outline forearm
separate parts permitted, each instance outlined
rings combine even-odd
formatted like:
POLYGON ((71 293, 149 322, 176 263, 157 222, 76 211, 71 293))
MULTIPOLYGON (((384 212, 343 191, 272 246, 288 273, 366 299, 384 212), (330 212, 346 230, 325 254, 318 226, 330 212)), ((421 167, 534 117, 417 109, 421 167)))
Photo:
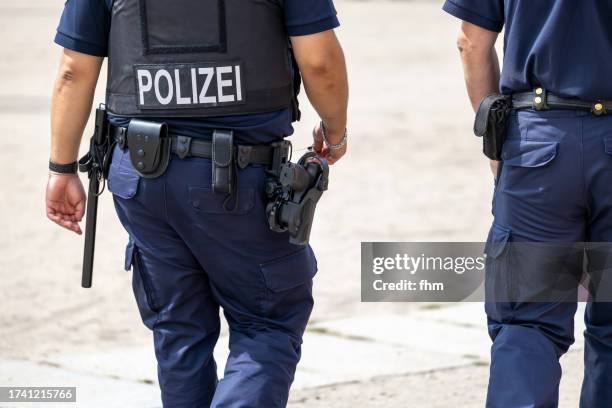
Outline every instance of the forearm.
POLYGON ((492 44, 485 43, 481 45, 473 43, 467 36, 460 36, 458 43, 458 47, 460 52, 463 65, 466 86, 472 107, 476 110, 480 102, 485 96, 499 91, 500 71, 499 60, 495 49, 492 44))
POLYGON ((55 81, 52 97, 51 118, 51 146, 50 159, 55 162, 63 164, 72 162, 77 160, 79 148, 83 132, 90 114, 96 85, 100 70, 102 58, 87 56, 69 51, 65 51, 62 56, 58 75, 55 81))
POLYGON ((347 124, 348 92, 348 84, 346 70, 343 57, 335 67, 322 71, 318 74, 309 76, 304 78, 305 90, 312 105, 315 109, 331 134, 343 134, 347 124))
POLYGON ((305 89, 310 102, 325 124, 330 135, 335 139, 342 138, 347 125, 347 114, 349 91, 346 64, 342 48, 332 32, 327 43, 312 52, 302 52, 302 56, 296 55, 303 79, 305 89))

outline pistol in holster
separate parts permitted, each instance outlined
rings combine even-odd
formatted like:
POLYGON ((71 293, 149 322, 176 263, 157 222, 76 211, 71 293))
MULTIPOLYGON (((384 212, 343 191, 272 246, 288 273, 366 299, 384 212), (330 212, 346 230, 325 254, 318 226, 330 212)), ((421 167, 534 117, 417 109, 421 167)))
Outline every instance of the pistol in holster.
POLYGON ((502 149, 506 136, 506 131, 507 127, 506 122, 508 116, 512 109, 512 101, 511 96, 496 94, 492 94, 485 97, 481 102, 477 111, 474 126, 474 132, 476 136, 483 138, 483 152, 489 159, 498 161, 501 160, 502 149))

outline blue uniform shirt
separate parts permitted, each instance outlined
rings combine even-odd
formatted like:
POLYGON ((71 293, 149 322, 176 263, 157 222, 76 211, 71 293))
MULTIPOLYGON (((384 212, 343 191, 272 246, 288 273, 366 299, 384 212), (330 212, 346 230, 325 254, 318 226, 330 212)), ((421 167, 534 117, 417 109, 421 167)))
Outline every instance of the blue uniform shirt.
POLYGON ((504 59, 501 81, 501 91, 505 94, 531 90, 536 86, 541 86, 558 95, 568 97, 577 97, 587 101, 612 100, 612 82, 609 75, 612 58, 612 0, 446 0, 443 9, 458 18, 491 31, 499 32, 505 27, 504 59))
MULTIPOLYGON (((56 43, 66 48, 86 54, 103 57, 107 57, 112 5, 114 0, 70 0, 66 2, 55 39, 56 43)), ((169 126, 169 132, 194 137, 198 137, 208 133, 212 129, 235 129, 237 140, 244 143, 254 144, 271 142, 293 133, 291 109, 284 109, 276 112, 252 115, 199 119, 153 118, 151 119, 166 122, 169 126)), ((291 36, 308 35, 336 28, 339 24, 332 0, 284 0, 283 5, 287 33, 291 36)), ((127 125, 129 118, 113 116, 109 120, 116 125, 127 125)))

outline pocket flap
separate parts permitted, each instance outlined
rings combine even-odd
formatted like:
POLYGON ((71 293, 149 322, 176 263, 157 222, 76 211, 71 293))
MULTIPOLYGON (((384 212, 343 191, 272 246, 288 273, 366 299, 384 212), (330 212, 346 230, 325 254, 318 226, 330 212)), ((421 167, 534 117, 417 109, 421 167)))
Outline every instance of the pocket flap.
POLYGON ((558 142, 514 140, 507 140, 503 147, 502 158, 504 166, 529 167, 541 167, 551 162, 557 156, 558 142))
POLYGON ((120 149, 119 147, 116 147, 114 151, 107 181, 109 191, 114 195, 124 199, 128 199, 132 198, 137 194, 140 178, 140 177, 133 168, 129 160, 129 153, 120 149))
POLYGON ((489 257, 494 258, 498 258, 504 251, 509 241, 510 237, 510 230, 502 227, 496 224, 493 224, 490 230, 486 245, 485 246, 485 254, 489 257))
POLYGON ((306 283, 314 277, 317 271, 317 261, 311 248, 308 246, 297 252, 282 258, 262 264, 260 266, 265 282, 267 288, 274 292, 279 292, 291 289, 306 283))

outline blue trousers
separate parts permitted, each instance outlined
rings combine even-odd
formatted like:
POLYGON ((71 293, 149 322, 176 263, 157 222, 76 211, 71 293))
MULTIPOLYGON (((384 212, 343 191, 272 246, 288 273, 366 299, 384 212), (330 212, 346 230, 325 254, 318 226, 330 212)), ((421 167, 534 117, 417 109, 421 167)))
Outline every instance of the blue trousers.
POLYGON ((313 306, 312 280, 317 270, 315 258, 311 248, 291 245, 286 234, 273 233, 266 224, 264 189, 266 174, 263 166, 251 166, 239 171, 237 193, 230 202, 225 202, 226 196, 211 192, 211 163, 209 159, 191 158, 182 160, 173 155, 166 174, 156 179, 141 178, 132 167, 128 152, 117 147, 114 152, 108 182, 118 215, 130 238, 127 248, 125 266, 133 269, 133 289, 143 322, 153 333, 163 407, 173 408, 286 407, 289 391, 300 356, 302 337, 313 306), (219 307, 222 307, 229 326, 229 354, 223 379, 218 380, 213 351, 220 332, 219 307))
MULTIPOLYGON (((509 119, 508 134, 503 150, 493 201, 494 222, 488 237, 488 257, 493 265, 504 261, 503 246, 510 242, 612 242, 612 117, 597 117, 586 112, 566 111, 539 112, 528 110, 514 113, 509 119)), ((577 307, 576 301, 540 302, 495 302, 488 298, 486 304, 489 331, 492 341, 490 379, 487 400, 487 408, 549 408, 558 406, 558 390, 561 374, 559 359, 574 341, 573 320, 577 307)), ((590 301, 587 305, 584 359, 585 368, 580 407, 585 408, 612 408, 612 303, 590 301)), ((487 270, 487 281, 509 279, 494 268, 487 270)), ((506 275, 521 272, 505 270, 506 275)))

